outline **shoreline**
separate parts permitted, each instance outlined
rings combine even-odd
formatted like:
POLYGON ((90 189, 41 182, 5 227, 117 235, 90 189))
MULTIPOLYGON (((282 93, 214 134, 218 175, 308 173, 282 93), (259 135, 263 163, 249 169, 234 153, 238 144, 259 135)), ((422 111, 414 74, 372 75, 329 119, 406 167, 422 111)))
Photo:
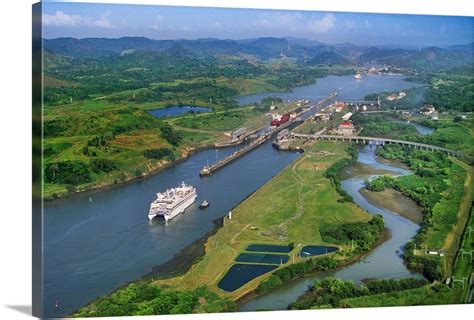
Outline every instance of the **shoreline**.
POLYGON ((377 207, 387 210, 396 215, 401 216, 419 225, 423 220, 423 210, 415 201, 394 189, 390 188, 384 190, 379 192, 374 192, 363 187, 358 190, 361 195, 371 204, 377 207), (400 202, 397 200, 404 200, 400 202))
MULTIPOLYGON (((82 309, 92 304, 102 297, 110 295, 123 288, 124 288, 133 283, 138 283, 143 281, 150 282, 177 277, 186 273, 206 254, 206 244, 209 238, 216 234, 224 225, 224 221, 227 215, 226 213, 225 215, 212 221, 214 226, 200 238, 197 239, 177 252, 167 261, 158 265, 152 266, 149 272, 122 285, 105 294, 103 294, 91 300, 70 314, 66 315, 66 317, 73 316, 82 309), (170 270, 175 270, 176 263, 184 261, 188 264, 182 265, 178 265, 182 269, 173 274, 170 270), (168 268, 168 272, 161 275, 159 269, 164 268, 168 268), (183 252, 185 254, 189 253, 189 249, 195 250, 192 255, 182 256, 183 252), (153 278, 154 276, 158 276, 158 278, 153 278)), ((229 210, 233 210, 259 190, 258 188, 247 196, 240 202, 229 210)), ((278 172, 267 181, 270 181, 280 174, 278 172)), ((294 161, 299 160, 298 156, 294 161)), ((292 161, 288 166, 292 164, 292 161)))
POLYGON ((191 156, 199 152, 214 148, 213 147, 213 144, 210 144, 195 148, 191 148, 186 155, 181 158, 166 163, 158 168, 147 173, 141 176, 132 178, 121 182, 102 185, 99 185, 95 187, 83 190, 77 191, 67 195, 52 199, 42 199, 43 207, 47 207, 52 206, 63 203, 70 200, 83 196, 91 195, 107 190, 113 189, 113 188, 125 186, 129 184, 137 182, 138 180, 142 180, 150 178, 174 166, 187 160, 191 156))
POLYGON ((218 218, 212 221, 214 226, 200 238, 192 242, 174 254, 168 261, 152 267, 149 272, 120 286, 105 294, 103 294, 91 300, 76 310, 64 316, 67 317, 72 317, 82 309, 94 303, 104 296, 108 296, 134 283, 147 282, 174 277, 184 274, 197 262, 205 255, 205 244, 209 238, 215 234, 223 225, 224 217, 218 218), (192 255, 183 255, 183 253, 188 253, 191 251, 192 255), (161 269, 164 269, 163 274, 160 275, 161 269), (180 269, 174 273, 171 271, 180 269), (158 279, 153 277, 158 276, 158 279))

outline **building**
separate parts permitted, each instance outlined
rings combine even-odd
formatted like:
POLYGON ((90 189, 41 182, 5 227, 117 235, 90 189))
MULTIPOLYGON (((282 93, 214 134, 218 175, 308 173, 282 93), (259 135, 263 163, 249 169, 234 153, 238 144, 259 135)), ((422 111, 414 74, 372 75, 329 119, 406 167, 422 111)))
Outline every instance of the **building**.
POLYGON ((355 127, 354 126, 351 122, 347 121, 343 121, 337 128, 336 133, 342 135, 347 136, 354 135, 355 131, 355 127))
POLYGON ((343 112, 342 111, 345 106, 345 102, 343 101, 337 101, 332 104, 332 107, 334 107, 334 111, 337 113, 343 112))
POLYGON ((405 97, 406 95, 406 93, 402 91, 397 94, 398 93, 396 93, 389 95, 386 99, 390 101, 401 99, 405 97))
POLYGON ((351 118, 353 114, 351 112, 349 112, 345 114, 340 118, 344 121, 347 121, 351 118))
POLYGON ((314 116, 315 121, 321 121, 326 122, 330 120, 330 115, 327 113, 316 113, 314 116))
POLYGON ((421 113, 427 115, 429 115, 435 113, 436 111, 435 107, 432 105, 426 105, 421 108, 421 113))

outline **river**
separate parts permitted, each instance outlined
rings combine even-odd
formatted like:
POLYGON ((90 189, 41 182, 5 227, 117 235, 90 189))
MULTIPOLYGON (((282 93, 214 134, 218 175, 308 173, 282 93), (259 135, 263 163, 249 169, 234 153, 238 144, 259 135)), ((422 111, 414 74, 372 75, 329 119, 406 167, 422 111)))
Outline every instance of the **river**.
POLYGON ((414 126, 418 133, 422 135, 428 135, 432 134, 435 130, 435 129, 412 122, 405 121, 399 120, 393 120, 393 122, 399 123, 401 124, 414 126))
POLYGON ((243 105, 261 101, 261 99, 270 96, 277 96, 284 100, 292 100, 307 99, 313 102, 317 102, 329 94, 335 91, 339 93, 337 99, 343 100, 354 101, 364 100, 364 96, 374 93, 396 91, 424 85, 405 81, 403 76, 373 75, 365 76, 359 81, 355 80, 353 75, 345 76, 335 76, 331 75, 323 78, 318 78, 315 84, 297 87, 289 92, 283 92, 263 93, 244 96, 237 99, 238 103, 243 105))
MULTIPOLYGON (((44 210, 44 303, 45 317, 57 317, 67 315, 101 295, 109 293, 119 287, 149 272, 153 267, 169 261, 181 250, 200 238, 213 228, 213 220, 221 217, 265 183, 291 162, 298 157, 298 153, 282 152, 273 149, 270 141, 233 162, 209 177, 199 178, 198 173, 201 166, 232 153, 236 149, 207 150, 201 151, 161 173, 132 183, 96 193, 89 199, 88 195, 79 195, 69 199, 48 205, 44 210), (194 205, 166 225, 160 221, 148 222, 147 216, 149 204, 154 198, 155 193, 177 185, 182 181, 197 187, 198 197, 194 205), (200 211, 196 207, 205 199, 211 204, 208 209, 200 211), (59 308, 54 307, 55 301, 59 302, 59 308)), ((418 84, 404 81, 402 76, 383 76, 375 75, 356 82, 352 76, 318 78, 317 84, 296 88, 292 92, 278 94, 285 99, 308 99, 316 102, 333 91, 339 91, 338 99, 361 100, 369 93, 407 89, 418 84)), ((241 103, 259 100, 265 96, 274 96, 275 92, 239 98, 241 103)), ((381 257, 373 262, 374 267, 385 268, 383 263, 385 258, 381 257)), ((364 262, 360 268, 366 269, 364 262)))
MULTIPOLYGON (((262 309, 284 310, 310 287, 316 279, 320 280, 329 276, 346 280, 352 280, 357 284, 367 278, 394 278, 417 277, 421 276, 408 270, 403 263, 402 254, 404 245, 415 235, 420 226, 399 215, 371 204, 363 197, 359 191, 364 185, 364 179, 377 176, 372 174, 360 174, 341 181, 342 187, 351 195, 358 206, 366 210, 371 214, 381 214, 384 218, 385 223, 391 234, 390 238, 361 260, 349 266, 336 271, 309 276, 295 281, 265 295, 257 297, 241 305, 238 311, 252 311, 262 309)), ((374 147, 367 146, 359 151, 358 162, 375 169, 380 169, 390 171, 392 175, 403 175, 410 174, 410 171, 388 164, 377 162, 374 153, 374 147)))

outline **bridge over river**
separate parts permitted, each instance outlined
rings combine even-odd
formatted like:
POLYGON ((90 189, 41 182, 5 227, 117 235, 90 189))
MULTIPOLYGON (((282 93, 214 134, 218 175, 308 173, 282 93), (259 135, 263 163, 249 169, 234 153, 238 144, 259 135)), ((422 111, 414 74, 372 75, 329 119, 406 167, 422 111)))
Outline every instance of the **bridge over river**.
POLYGON ((451 156, 460 157, 464 155, 461 152, 450 149, 432 145, 420 143, 409 141, 378 137, 358 136, 325 135, 309 134, 291 133, 290 136, 295 139, 320 140, 339 141, 350 141, 366 143, 372 143, 379 144, 383 145, 387 143, 390 144, 396 144, 405 145, 423 150, 443 152, 451 156))

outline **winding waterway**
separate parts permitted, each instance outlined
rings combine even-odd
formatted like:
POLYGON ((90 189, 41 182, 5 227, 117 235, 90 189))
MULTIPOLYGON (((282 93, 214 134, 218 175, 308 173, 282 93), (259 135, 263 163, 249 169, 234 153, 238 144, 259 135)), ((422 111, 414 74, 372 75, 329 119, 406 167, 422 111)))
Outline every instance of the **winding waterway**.
MULTIPOLYGON (((240 306, 238 311, 252 311, 262 309, 269 309, 280 310, 285 309, 309 288, 316 279, 320 280, 329 276, 346 280, 352 280, 357 284, 367 278, 394 278, 417 277, 421 276, 408 270, 403 263, 402 256, 404 246, 416 233, 420 226, 397 214, 371 204, 363 197, 359 191, 364 185, 364 179, 369 177, 365 174, 350 177, 342 181, 342 187, 351 195, 358 206, 366 210, 371 214, 381 214, 384 218, 386 227, 390 229, 391 237, 358 262, 334 272, 324 273, 306 277, 295 281, 266 295, 255 298, 240 306)), ((392 175, 403 175, 410 174, 410 171, 388 164, 377 162, 374 153, 374 147, 367 146, 359 151, 358 162, 375 169, 380 169, 390 171, 392 175)), ((369 179, 377 175, 370 174, 369 179)))
MULTIPOLYGON (((265 183, 286 166, 298 157, 298 153, 280 152, 272 148, 270 141, 228 165, 210 177, 199 178, 198 171, 208 161, 213 162, 235 151, 235 148, 201 151, 161 173, 132 183, 96 193, 89 199, 89 195, 79 195, 67 200, 48 205, 44 210, 44 303, 45 317, 55 317, 67 315, 99 296, 109 293, 121 286, 148 273, 153 267, 169 261, 181 250, 202 237, 214 227, 213 220, 221 217, 265 183), (167 225, 157 220, 149 223, 147 218, 148 208, 156 192, 178 185, 182 181, 195 186, 198 194, 195 204, 167 225), (198 210, 197 206, 205 199, 211 203, 207 210, 198 210), (59 308, 53 307, 57 300, 59 308)), ((339 91, 338 99, 351 100, 361 100, 369 93, 400 90, 416 86, 416 84, 404 81, 402 76, 379 76, 364 77, 359 83, 350 76, 337 77, 331 76, 320 79, 313 85, 296 88, 292 92, 277 94, 286 99, 308 99, 316 102, 333 91, 339 91)), ((416 226, 405 219, 387 213, 386 223, 394 230, 392 240, 384 244, 370 256, 370 260, 354 265, 355 278, 406 276, 408 271, 402 267, 401 260, 394 252, 415 233, 416 226)), ((286 309, 286 301, 292 302, 313 281, 307 278, 281 291, 253 300, 241 310, 259 309, 258 305, 266 305, 263 299, 276 300, 270 307, 286 309)), ((276 93, 268 93, 239 98, 241 103, 248 103, 276 93)), ((352 278, 354 273, 341 270, 337 275, 345 278, 352 278)), ((366 203, 360 206, 381 212, 366 203)), ((351 186, 357 188, 357 182, 351 182, 351 186)), ((361 153, 361 162, 365 153, 361 153)))

